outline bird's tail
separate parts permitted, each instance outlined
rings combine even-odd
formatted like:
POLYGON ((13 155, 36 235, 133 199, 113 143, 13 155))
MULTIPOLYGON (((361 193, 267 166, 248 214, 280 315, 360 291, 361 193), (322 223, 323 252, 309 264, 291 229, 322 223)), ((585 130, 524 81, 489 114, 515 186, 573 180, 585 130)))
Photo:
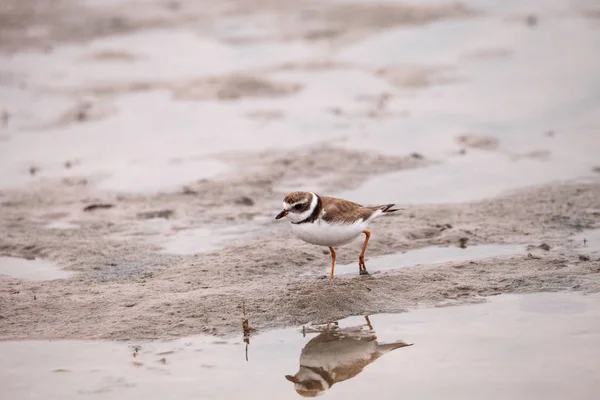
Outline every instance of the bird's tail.
POLYGON ((386 205, 377 206, 371 207, 366 207, 372 210, 374 210, 373 211, 371 215, 368 219, 368 220, 372 220, 380 215, 387 213, 391 213, 397 211, 404 210, 399 208, 395 209, 391 208, 396 204, 388 204, 386 205), (380 211, 382 212, 377 212, 380 211))
POLYGON ((402 341, 386 344, 378 344, 378 349, 383 353, 389 352, 395 350, 399 348, 412 346, 414 344, 409 344, 402 341))

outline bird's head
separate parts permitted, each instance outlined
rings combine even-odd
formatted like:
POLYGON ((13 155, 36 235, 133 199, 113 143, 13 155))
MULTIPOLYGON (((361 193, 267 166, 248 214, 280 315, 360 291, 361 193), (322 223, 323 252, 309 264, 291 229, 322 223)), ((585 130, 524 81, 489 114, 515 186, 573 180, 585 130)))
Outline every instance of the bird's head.
POLYGON ((294 192, 287 194, 283 201, 283 209, 274 219, 280 219, 287 216, 292 222, 299 222, 309 217, 317 206, 318 198, 314 193, 308 192, 294 192))

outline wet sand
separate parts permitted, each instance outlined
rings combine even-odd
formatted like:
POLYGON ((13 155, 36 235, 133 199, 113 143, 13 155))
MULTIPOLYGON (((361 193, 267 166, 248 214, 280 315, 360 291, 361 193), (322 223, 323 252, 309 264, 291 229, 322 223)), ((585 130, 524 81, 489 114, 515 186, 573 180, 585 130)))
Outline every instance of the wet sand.
POLYGON ((365 3, 259 2, 150 2, 141 13, 136 2, 64 2, 54 9, 38 1, 10 1, 0 20, 20 21, 0 28, 0 255, 51 263, 72 276, 53 275, 42 281, 28 280, 11 265, 0 270, 0 339, 164 339, 199 334, 226 336, 238 331, 243 301, 258 331, 357 315, 401 312, 417 307, 481 302, 486 295, 548 291, 600 292, 600 259, 597 230, 600 226, 600 110, 597 93, 600 66, 598 24, 589 3, 552 0, 541 10, 536 3, 485 2, 477 6, 440 3, 365 3), (367 257, 368 278, 357 276, 360 241, 338 249, 339 275, 332 281, 324 279, 330 255, 291 236, 287 223, 273 219, 287 190, 307 189, 372 205, 395 202, 407 210, 374 222, 367 257))
POLYGON ((217 340, 209 336, 186 337, 171 341, 0 341, 5 366, 0 371, 4 398, 76 399, 89 394, 99 399, 156 399, 169 395, 181 399, 206 399, 239 398, 241 389, 248 398, 298 399, 295 388, 306 394, 307 378, 314 379, 301 365, 319 369, 333 383, 325 392, 328 397, 339 399, 361 399, 377 393, 378 398, 395 399, 402 397, 425 399, 440 397, 451 399, 478 398, 501 399, 595 399, 600 388, 598 358, 600 354, 600 321, 599 294, 546 293, 529 295, 499 295, 486 304, 414 310, 406 313, 347 318, 329 326, 306 326, 275 330, 251 336, 247 350, 241 339, 241 331, 234 337, 217 340), (296 385, 287 379, 298 380, 296 385))

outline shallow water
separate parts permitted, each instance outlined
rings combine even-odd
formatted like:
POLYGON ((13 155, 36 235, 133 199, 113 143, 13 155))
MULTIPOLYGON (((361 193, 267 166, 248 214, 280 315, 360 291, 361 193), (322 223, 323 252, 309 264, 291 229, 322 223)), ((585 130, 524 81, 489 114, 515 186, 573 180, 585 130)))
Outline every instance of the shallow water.
MULTIPOLYGON (((503 295, 491 298, 490 302, 476 305, 422 309, 400 314, 370 315, 371 331, 364 317, 352 317, 339 321, 340 332, 331 325, 329 334, 320 326, 305 330, 306 338, 299 327, 261 333, 250 337, 247 362, 245 348, 241 337, 223 340, 206 337, 192 337, 169 341, 133 341, 128 343, 101 341, 0 341, 4 361, 0 367, 1 394, 7 399, 74 399, 90 393, 97 399, 158 399, 168 396, 180 399, 262 399, 267 398, 294 399, 299 397, 290 379, 304 382, 304 387, 320 388, 318 383, 308 384, 306 367, 299 375, 299 360, 333 383, 327 394, 329 398, 364 399, 376 393, 380 399, 412 398, 417 399, 445 398, 450 399, 478 398, 495 399, 596 399, 600 386, 600 295, 583 295, 571 293, 543 293, 531 295, 503 295), (393 349, 392 343, 413 345, 393 349), (355 374, 344 381, 335 380, 355 374)), ((253 310, 248 310, 251 323, 253 310)))
POLYGON ((80 226, 76 224, 61 220, 56 220, 45 225, 44 228, 47 229, 63 230, 74 229, 79 229, 80 226))
MULTIPOLYGON (((534 159, 515 161, 502 154, 484 154, 478 151, 469 157, 457 157, 429 167, 385 174, 371 178, 358 188, 341 192, 339 196, 364 204, 376 204, 396 201, 401 204, 411 204, 458 203, 475 201, 504 194, 516 188, 547 183, 550 176, 557 181, 575 181, 571 167, 563 168, 562 162, 551 163, 534 159), (521 174, 524 169, 528 174, 521 174)), ((590 166, 581 170, 581 182, 586 176, 593 178, 590 159, 590 166)))
MULTIPOLYGON (((495 257, 504 257, 513 256, 524 252, 525 245, 497 244, 492 245, 479 245, 469 246, 465 248, 455 247, 427 247, 420 249, 408 251, 404 253, 392 254, 384 256, 372 258, 366 258, 367 270, 371 273, 379 271, 383 271, 418 265, 433 265, 448 262, 461 262, 472 261, 495 257)), ((351 274, 356 274, 358 270, 358 263, 354 263, 343 265, 336 265, 335 271, 336 275, 351 274)))
POLYGON ((0 275, 4 275, 19 279, 43 281, 41 280, 63 279, 71 277, 75 272, 60 269, 58 266, 51 262, 39 259, 30 260, 22 258, 0 256, 0 275))
POLYGON ((36 179, 86 176, 91 184, 106 190, 141 192, 172 190, 186 183, 232 171, 229 162, 217 160, 221 153, 234 151, 251 152, 267 149, 291 149, 325 142, 354 149, 401 155, 417 152, 442 163, 425 169, 394 173, 368 181, 361 188, 337 194, 367 204, 394 202, 409 203, 470 201, 495 196, 512 189, 564 179, 588 178, 600 152, 597 129, 600 57, 598 29, 566 0, 550 0, 540 9, 538 3, 488 0, 472 5, 483 11, 481 16, 463 20, 446 20, 420 26, 404 26, 360 38, 337 48, 310 41, 258 40, 262 37, 278 38, 277 21, 271 21, 269 15, 215 18, 213 36, 179 29, 158 29, 100 38, 85 45, 59 45, 51 53, 29 52, 0 57, 2 65, 28 82, 30 89, 9 83, 0 85, 0 101, 10 105, 11 121, 0 145, 1 187, 21 186, 36 179), (234 102, 216 99, 178 100, 161 83, 186 86, 188 81, 231 72, 248 73, 286 63, 302 64, 316 60, 350 65, 341 69, 273 72, 259 76, 267 81, 300 84, 303 89, 290 95, 242 98, 234 102), (55 126, 58 118, 79 103, 61 91, 96 86, 108 88, 139 81, 159 85, 155 90, 118 93, 112 101, 91 98, 95 107, 108 110, 105 117, 55 126), (389 67, 442 70, 421 87, 397 87, 373 71, 389 67), (499 138, 499 148, 492 153, 469 148, 461 157, 455 137, 467 132, 499 138), (384 92, 393 95, 381 117, 369 117, 373 104, 359 99, 376 98, 384 92), (257 109, 277 112, 283 117, 266 123, 246 117, 257 109), (129 55, 125 60, 108 60, 92 57, 105 51, 129 55), (533 28, 521 20, 525 12, 535 12, 541 22, 533 28), (40 169, 34 178, 27 172, 33 164, 40 169), (68 160, 80 161, 71 169, 62 167, 68 160), (59 91, 51 93, 34 89, 50 86, 59 91), (237 39, 255 39, 235 44, 225 39, 237 39), (332 107, 342 112, 333 116, 332 107))
POLYGON ((499 195, 510 190, 557 181, 598 176, 592 170, 600 144, 597 139, 600 78, 596 71, 600 70, 600 58, 597 53, 590 57, 592 50, 600 44, 597 28, 583 20, 579 22, 563 0, 546 3, 544 9, 533 7, 534 3, 485 1, 473 5, 495 11, 490 15, 465 21, 448 21, 411 28, 393 29, 344 49, 338 57, 346 61, 369 60, 380 65, 413 65, 444 66, 453 80, 448 84, 433 84, 419 91, 394 97, 390 108, 409 111, 410 117, 384 120, 363 134, 349 135, 343 146, 359 149, 371 149, 392 155, 405 147, 443 163, 423 169, 402 171, 374 177, 357 188, 337 194, 360 203, 374 204, 390 202, 411 203, 441 203, 474 201, 499 195), (454 141, 457 136, 465 133, 489 136, 499 140, 498 148, 491 151, 465 147, 454 141), (538 26, 530 27, 516 18, 523 10, 532 11, 541 18, 538 26), (389 48, 402 48, 402 52, 389 52, 389 48))
MULTIPOLYGON (((167 221, 158 221, 152 224, 155 234, 149 241, 162 247, 162 252, 166 254, 171 254, 186 255, 203 253, 219 250, 227 246, 231 246, 253 237, 258 237, 266 234, 264 230, 266 224, 272 224, 272 219, 268 217, 260 216, 246 222, 242 222, 233 224, 214 226, 209 225, 197 228, 180 230, 172 234, 173 226, 167 221)), ((146 221, 144 228, 150 226, 150 222, 146 221)))

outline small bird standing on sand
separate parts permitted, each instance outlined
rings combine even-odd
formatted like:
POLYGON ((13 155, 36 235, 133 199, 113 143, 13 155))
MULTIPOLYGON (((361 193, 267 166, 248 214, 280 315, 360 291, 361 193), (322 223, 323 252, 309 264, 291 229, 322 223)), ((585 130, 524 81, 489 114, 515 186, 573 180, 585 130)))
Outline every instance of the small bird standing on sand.
POLYGON ((287 216, 290 220, 294 234, 304 241, 312 244, 329 247, 332 258, 330 277, 333 279, 336 256, 334 247, 348 244, 364 233, 365 239, 359 259, 359 275, 368 275, 364 259, 365 253, 370 236, 370 232, 367 228, 370 222, 381 214, 393 212, 399 209, 392 209, 393 204, 371 207, 366 207, 343 199, 321 196, 311 192, 292 192, 285 197, 283 203, 283 209, 274 219, 279 219, 287 216))

